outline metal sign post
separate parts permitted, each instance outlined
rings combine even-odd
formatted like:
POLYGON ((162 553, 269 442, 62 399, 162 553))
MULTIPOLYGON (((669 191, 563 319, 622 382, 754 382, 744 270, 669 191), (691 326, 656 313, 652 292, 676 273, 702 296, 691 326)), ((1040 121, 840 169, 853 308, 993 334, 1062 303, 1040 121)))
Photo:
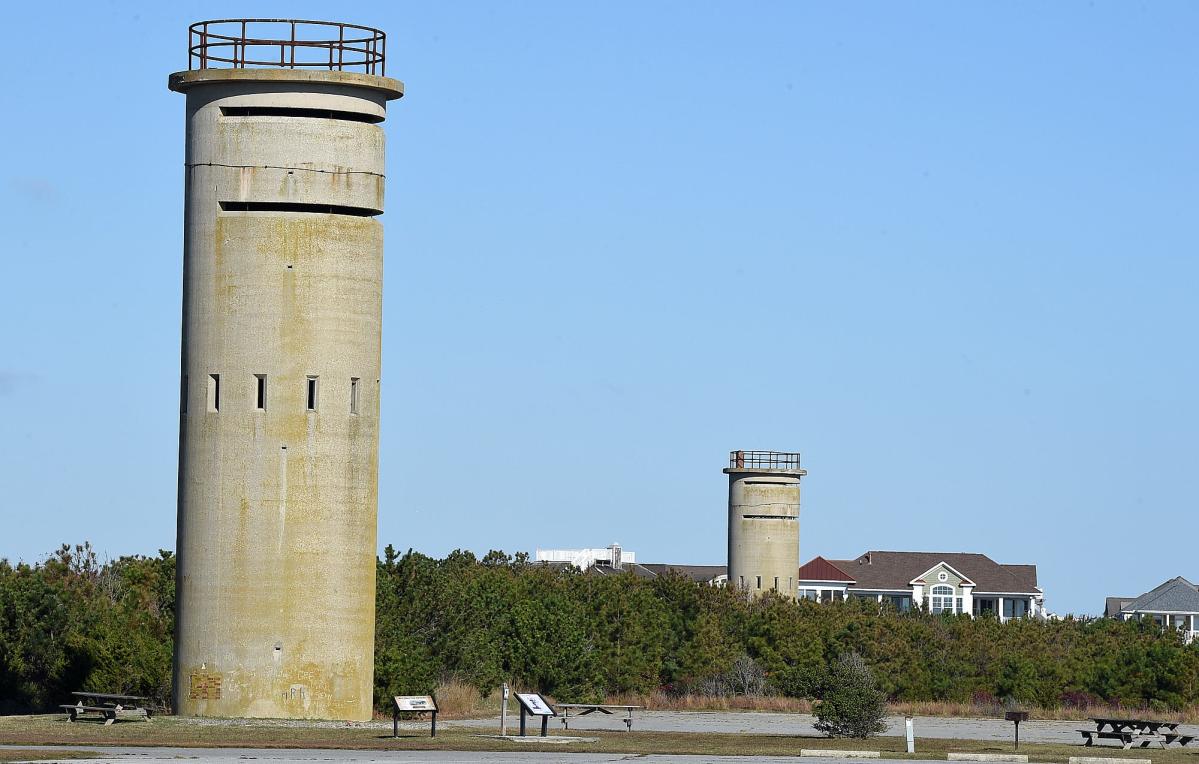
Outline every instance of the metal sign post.
POLYGON ((905 719, 907 753, 911 754, 915 753, 914 734, 914 718, 908 715, 905 719))
POLYGON ((510 689, 506 681, 502 686, 501 713, 501 737, 507 736, 506 725, 506 719, 507 707, 510 694, 510 689))
POLYGON ((398 737, 398 725, 400 712, 431 713, 431 738, 436 736, 436 721, 438 710, 435 699, 430 695, 424 696, 394 696, 395 706, 393 710, 393 737, 398 737))

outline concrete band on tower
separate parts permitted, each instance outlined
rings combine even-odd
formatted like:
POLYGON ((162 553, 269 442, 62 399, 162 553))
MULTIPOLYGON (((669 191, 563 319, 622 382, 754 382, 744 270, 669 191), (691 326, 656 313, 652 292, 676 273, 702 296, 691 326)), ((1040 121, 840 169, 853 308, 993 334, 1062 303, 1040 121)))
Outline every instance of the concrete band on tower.
POLYGON ((386 103, 403 95, 402 82, 382 76, 384 36, 376 30, 329 22, 226 20, 192 25, 191 69, 170 75, 169 88, 187 95, 176 634, 174 676, 174 711, 186 715, 367 720, 372 716, 383 243, 384 165, 386 103))
POLYGON ((808 473, 800 467, 800 454, 791 452, 755 451, 735 451, 730 453, 730 464, 723 471, 729 475, 728 584, 758 596, 770 590, 790 599, 796 599, 799 552, 800 479, 808 473))

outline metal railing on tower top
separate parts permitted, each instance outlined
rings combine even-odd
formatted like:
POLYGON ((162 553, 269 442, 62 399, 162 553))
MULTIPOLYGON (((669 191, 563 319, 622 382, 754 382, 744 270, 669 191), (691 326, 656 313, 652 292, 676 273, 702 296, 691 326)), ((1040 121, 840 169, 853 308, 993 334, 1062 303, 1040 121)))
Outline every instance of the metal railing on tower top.
POLYGON ((758 451, 732 451, 730 455, 730 469, 763 469, 800 470, 800 453, 790 452, 758 451))
POLYGON ((326 69, 332 71, 354 71, 385 76, 386 35, 379 29, 339 22, 283 19, 222 19, 197 22, 189 27, 189 69, 228 68, 253 68, 326 69))

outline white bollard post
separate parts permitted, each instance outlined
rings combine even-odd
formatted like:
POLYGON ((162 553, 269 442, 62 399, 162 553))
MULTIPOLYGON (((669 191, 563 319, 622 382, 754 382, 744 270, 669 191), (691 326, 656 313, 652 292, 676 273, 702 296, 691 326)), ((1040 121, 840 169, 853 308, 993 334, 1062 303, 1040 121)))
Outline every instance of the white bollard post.
POLYGON ((509 687, 507 683, 503 683, 502 688, 501 713, 501 737, 506 736, 506 714, 508 701, 510 693, 509 687))
POLYGON ((906 727, 906 733, 907 753, 911 754, 915 753, 914 736, 914 719, 910 716, 905 717, 906 727))

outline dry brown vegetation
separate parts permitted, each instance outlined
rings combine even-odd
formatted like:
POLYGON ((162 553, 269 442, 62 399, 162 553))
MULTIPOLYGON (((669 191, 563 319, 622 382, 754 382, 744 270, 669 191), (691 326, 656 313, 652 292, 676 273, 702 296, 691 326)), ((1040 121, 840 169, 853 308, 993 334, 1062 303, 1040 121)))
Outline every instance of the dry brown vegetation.
MULTIPOLYGON (((697 694, 668 695, 662 691, 650 694, 624 694, 611 696, 606 702, 617 704, 629 704, 640 705, 652 710, 673 711, 747 711, 793 713, 812 713, 812 701, 775 695, 714 697, 697 694)), ((1002 718, 1007 708, 1000 704, 930 702, 888 702, 888 714, 896 716, 911 716, 961 718, 1002 718)), ((1020 710, 1029 710, 1033 719, 1050 720, 1086 720, 1098 716, 1120 716, 1129 714, 1131 709, 1102 705, 1093 705, 1085 708, 1065 707, 1046 708, 1022 705, 1020 710)), ((1147 713, 1156 718, 1186 723, 1199 724, 1199 705, 1179 711, 1147 711, 1136 709, 1137 713, 1147 713)))

